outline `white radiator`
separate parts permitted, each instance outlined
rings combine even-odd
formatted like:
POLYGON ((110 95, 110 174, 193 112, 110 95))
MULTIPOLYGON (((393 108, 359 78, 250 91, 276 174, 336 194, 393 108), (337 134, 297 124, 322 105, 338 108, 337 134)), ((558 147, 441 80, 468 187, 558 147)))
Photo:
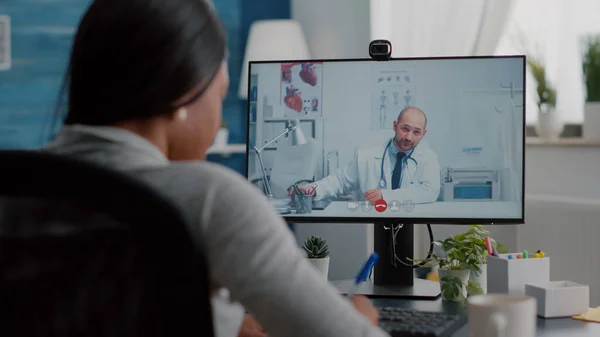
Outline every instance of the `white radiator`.
POLYGON ((517 247, 532 252, 542 249, 551 260, 551 280, 569 280, 590 286, 590 306, 595 307, 600 306, 600 199, 582 199, 566 197, 557 197, 542 195, 527 195, 525 211, 525 226, 517 226, 517 247))

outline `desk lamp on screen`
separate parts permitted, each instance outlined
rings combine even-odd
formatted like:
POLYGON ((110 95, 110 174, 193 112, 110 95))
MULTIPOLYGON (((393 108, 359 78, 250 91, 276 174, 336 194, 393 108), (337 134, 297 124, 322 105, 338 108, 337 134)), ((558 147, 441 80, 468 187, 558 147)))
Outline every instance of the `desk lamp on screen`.
POLYGON ((285 130, 280 134, 260 147, 254 146, 253 149, 256 154, 260 170, 261 178, 264 188, 266 194, 270 204, 278 214, 286 214, 290 212, 291 208, 289 199, 284 198, 278 199, 273 196, 270 180, 265 168, 265 166, 261 154, 264 149, 268 147, 279 139, 284 136, 290 135, 290 146, 298 146, 307 144, 307 141, 301 128, 299 120, 291 120, 286 122, 285 130))
MULTIPOLYGON (((249 63, 249 78, 257 98, 258 109, 249 110, 249 119, 255 121, 256 131, 248 140, 249 144, 261 144, 271 139, 273 121, 301 121, 309 143, 318 145, 320 157, 313 178, 299 180, 288 172, 279 175, 279 186, 293 186, 294 196, 304 193, 311 194, 312 208, 306 206, 306 198, 282 198, 291 210, 282 216, 290 223, 374 223, 374 247, 380 258, 374 270, 372 283, 366 282, 357 292, 372 296, 435 299, 440 295, 440 283, 414 278, 416 265, 412 264, 414 224, 427 224, 432 242, 431 224, 522 224, 524 211, 525 56, 436 57, 392 59, 389 41, 373 41, 369 47, 370 59, 255 61, 249 63), (268 100, 270 109, 262 109, 262 100, 268 100), (331 165, 333 155, 340 166, 331 165)), ((260 171, 265 180, 265 162, 248 161, 247 170, 260 171)), ((354 284, 350 281, 333 282, 341 292, 346 293, 354 284)), ((275 151, 284 151, 289 161, 293 159, 294 148, 278 147, 275 151)), ((289 128, 296 124, 288 122, 286 132, 296 131, 289 128)), ((277 173, 269 166, 271 176, 277 173)))

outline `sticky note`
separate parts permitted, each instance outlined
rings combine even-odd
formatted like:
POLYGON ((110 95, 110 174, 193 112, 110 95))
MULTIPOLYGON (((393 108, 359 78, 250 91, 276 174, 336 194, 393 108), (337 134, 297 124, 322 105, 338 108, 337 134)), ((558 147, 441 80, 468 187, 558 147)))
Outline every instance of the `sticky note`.
POLYGON ((590 322, 596 322, 600 323, 600 307, 594 309, 592 309, 587 312, 583 313, 582 314, 573 316, 572 318, 579 320, 590 322))

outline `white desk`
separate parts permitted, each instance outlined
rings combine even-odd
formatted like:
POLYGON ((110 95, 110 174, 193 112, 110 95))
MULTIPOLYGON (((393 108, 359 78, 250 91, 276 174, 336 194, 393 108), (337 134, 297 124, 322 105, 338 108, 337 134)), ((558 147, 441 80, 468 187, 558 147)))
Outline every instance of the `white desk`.
POLYGON ((407 205, 408 211, 401 203, 400 210, 396 211, 391 210, 389 206, 387 210, 383 212, 378 212, 371 206, 369 210, 365 210, 364 206, 365 202, 359 202, 359 208, 354 210, 348 209, 349 202, 343 201, 333 201, 330 205, 323 210, 314 210, 310 213, 306 214, 297 214, 293 212, 288 216, 299 217, 356 217, 379 218, 404 218, 408 217, 421 218, 488 218, 493 219, 506 218, 512 215, 518 218, 521 211, 521 204, 516 202, 493 202, 483 201, 479 202, 475 201, 471 202, 439 202, 427 204, 423 204, 407 205))

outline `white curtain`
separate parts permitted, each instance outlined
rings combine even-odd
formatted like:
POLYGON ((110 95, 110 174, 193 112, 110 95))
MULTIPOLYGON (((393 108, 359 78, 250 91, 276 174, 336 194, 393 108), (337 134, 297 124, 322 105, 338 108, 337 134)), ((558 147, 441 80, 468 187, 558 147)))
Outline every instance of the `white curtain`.
POLYGON ((454 0, 450 1, 428 0, 371 0, 371 39, 381 38, 391 40, 393 48, 393 57, 436 56, 471 55, 493 55, 512 7, 512 0, 454 0))
MULTIPOLYGON (((526 52, 537 53, 544 63, 549 82, 557 89, 557 110, 563 122, 572 123, 581 123, 583 119, 583 109, 585 98, 585 89, 582 76, 581 61, 581 43, 580 38, 587 33, 600 33, 600 20, 596 17, 600 7, 600 0, 580 0, 576 1, 562 0, 519 0, 514 3, 506 33, 499 42, 497 53, 507 54, 522 53, 526 52)), ((528 70, 527 79, 527 124, 535 124, 538 120, 536 83, 528 70)))

